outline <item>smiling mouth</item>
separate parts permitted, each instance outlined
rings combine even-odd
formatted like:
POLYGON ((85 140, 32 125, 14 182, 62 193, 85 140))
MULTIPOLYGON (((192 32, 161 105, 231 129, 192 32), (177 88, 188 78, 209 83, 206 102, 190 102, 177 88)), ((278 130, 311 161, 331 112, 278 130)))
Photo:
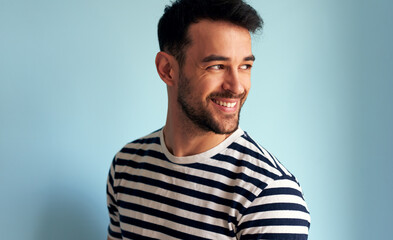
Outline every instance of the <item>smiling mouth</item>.
POLYGON ((213 99, 212 99, 214 103, 216 103, 218 105, 229 108, 234 108, 236 106, 237 102, 227 102, 219 100, 213 99))

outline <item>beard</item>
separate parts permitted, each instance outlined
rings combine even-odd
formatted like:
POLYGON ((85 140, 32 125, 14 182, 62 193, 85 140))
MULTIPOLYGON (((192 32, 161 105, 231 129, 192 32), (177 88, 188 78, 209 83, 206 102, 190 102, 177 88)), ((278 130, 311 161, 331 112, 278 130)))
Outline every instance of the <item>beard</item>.
POLYGON ((213 132, 217 134, 230 134, 237 130, 238 128, 240 116, 240 110, 246 98, 246 91, 239 95, 235 95, 229 92, 215 93, 210 94, 206 100, 207 102, 216 97, 227 98, 236 98, 240 99, 240 105, 239 110, 235 113, 228 115, 221 116, 220 119, 215 119, 213 115, 218 115, 208 109, 198 98, 198 96, 193 95, 193 91, 190 86, 190 82, 188 78, 187 79, 181 70, 179 78, 178 95, 177 101, 180 105, 182 110, 190 121, 197 127, 201 130, 208 132, 213 132))

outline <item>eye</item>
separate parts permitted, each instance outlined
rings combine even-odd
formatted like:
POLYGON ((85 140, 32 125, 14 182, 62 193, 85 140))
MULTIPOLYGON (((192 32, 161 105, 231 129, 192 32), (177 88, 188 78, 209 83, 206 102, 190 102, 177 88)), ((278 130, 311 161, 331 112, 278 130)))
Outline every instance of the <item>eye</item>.
POLYGON ((241 64, 240 69, 245 70, 251 69, 252 67, 252 65, 250 64, 243 64, 245 65, 242 65, 241 64))
POLYGON ((208 67, 207 69, 215 70, 219 70, 224 69, 224 65, 220 64, 216 64, 218 65, 213 65, 208 67))

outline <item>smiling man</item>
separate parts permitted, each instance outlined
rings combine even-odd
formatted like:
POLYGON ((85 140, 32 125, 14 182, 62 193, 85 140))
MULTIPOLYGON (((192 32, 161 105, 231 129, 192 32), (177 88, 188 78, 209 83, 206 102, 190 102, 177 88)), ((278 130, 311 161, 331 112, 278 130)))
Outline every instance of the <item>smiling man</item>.
POLYGON ((251 84, 251 69, 255 60, 251 47, 251 34, 262 27, 263 21, 252 7, 240 0, 178 0, 166 8, 158 26, 160 50, 155 59, 158 75, 166 83, 168 95, 168 105, 167 120, 163 128, 128 144, 115 156, 108 177, 107 196, 110 219, 108 230, 108 239, 279 239, 298 240, 307 239, 310 219, 300 186, 293 175, 280 164, 272 155, 259 145, 245 132, 238 127, 240 111, 247 97, 251 84))

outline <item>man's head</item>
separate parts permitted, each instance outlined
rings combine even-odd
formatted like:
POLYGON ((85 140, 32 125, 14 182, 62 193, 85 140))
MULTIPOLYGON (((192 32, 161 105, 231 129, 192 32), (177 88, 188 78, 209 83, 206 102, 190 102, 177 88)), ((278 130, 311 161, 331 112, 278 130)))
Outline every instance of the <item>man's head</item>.
POLYGON ((160 50, 175 56, 180 66, 182 66, 184 62, 186 48, 191 42, 188 32, 190 25, 205 19, 216 21, 225 21, 242 27, 253 33, 263 27, 263 20, 253 8, 242 0, 176 0, 172 5, 165 8, 164 14, 161 18, 158 24, 158 35, 160 50))
POLYGON ((239 122, 240 110, 248 94, 250 87, 251 68, 255 59, 251 49, 251 33, 262 27, 262 20, 254 9, 240 0, 181 0, 175 2, 171 7, 167 7, 164 14, 159 23, 159 37, 161 52, 157 53, 156 64, 159 75, 167 85, 169 102, 168 117, 170 123, 181 124, 187 129, 195 128, 207 132, 213 132, 217 134, 229 134, 236 130, 239 122))

